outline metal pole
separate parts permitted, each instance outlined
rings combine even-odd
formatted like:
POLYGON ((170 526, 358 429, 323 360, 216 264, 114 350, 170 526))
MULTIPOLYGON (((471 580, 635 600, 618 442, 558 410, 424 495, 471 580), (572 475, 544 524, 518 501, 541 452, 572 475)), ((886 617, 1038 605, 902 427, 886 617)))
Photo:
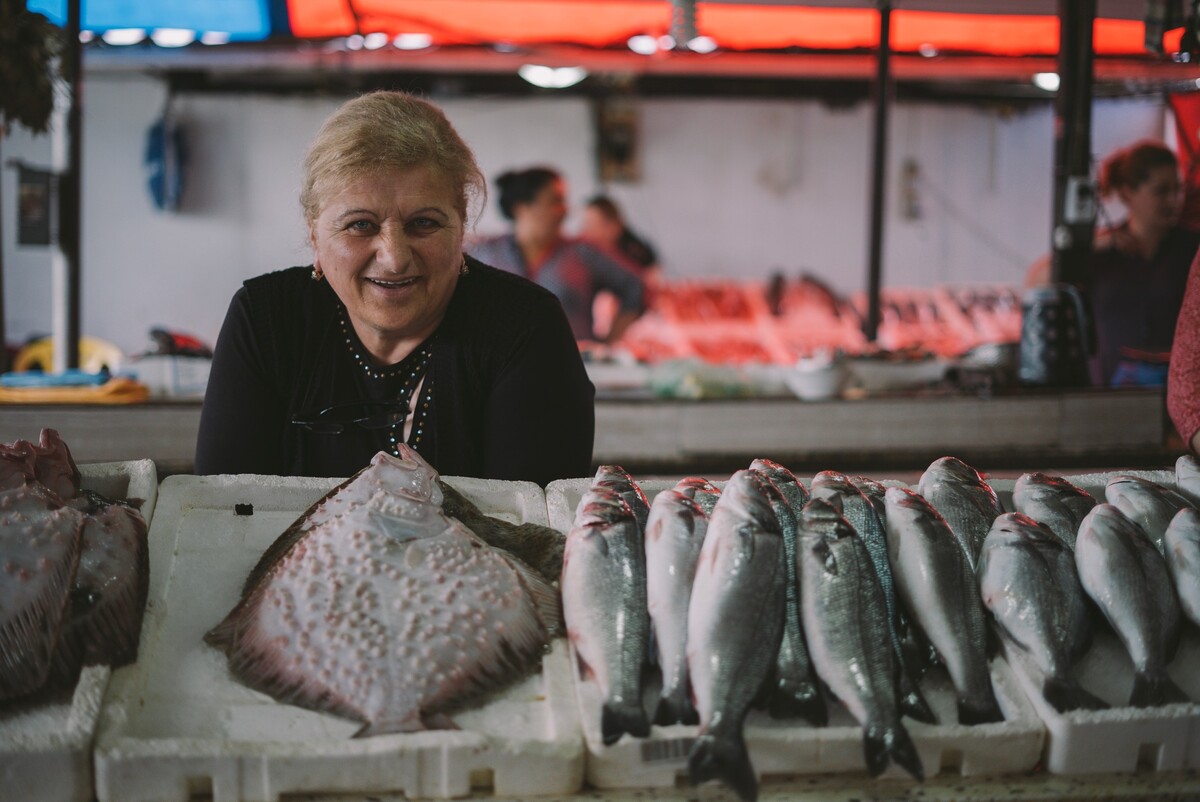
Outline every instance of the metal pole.
POLYGON ((60 245, 66 264, 65 304, 66 308, 66 356, 65 365, 69 370, 80 366, 80 275, 82 131, 81 51, 80 34, 81 30, 82 0, 69 0, 63 57, 64 76, 68 89, 70 101, 67 118, 67 131, 68 145, 66 170, 60 183, 61 202, 60 209, 60 245))
POLYGON ((864 325, 864 334, 869 342, 876 341, 880 319, 880 297, 882 264, 883 216, 886 170, 888 114, 891 96, 890 55, 890 26, 891 0, 879 0, 880 23, 875 86, 875 108, 871 205, 870 209, 869 256, 867 284, 867 313, 864 325))
MULTIPOLYGON (((4 246, 3 233, 3 174, 0 170, 0 373, 8 372, 6 322, 5 317, 5 295, 3 287, 4 246)), ((0 149, 2 149, 4 135, 0 129, 0 149)), ((4 125, 3 117, 0 115, 0 126, 4 125)))
POLYGON ((1093 72, 1093 28, 1097 4, 1096 0, 1059 0, 1060 40, 1058 67, 1060 81, 1055 104, 1054 194, 1051 281, 1081 286, 1087 283, 1093 244, 1096 196, 1090 175, 1091 147, 1091 119, 1093 72))

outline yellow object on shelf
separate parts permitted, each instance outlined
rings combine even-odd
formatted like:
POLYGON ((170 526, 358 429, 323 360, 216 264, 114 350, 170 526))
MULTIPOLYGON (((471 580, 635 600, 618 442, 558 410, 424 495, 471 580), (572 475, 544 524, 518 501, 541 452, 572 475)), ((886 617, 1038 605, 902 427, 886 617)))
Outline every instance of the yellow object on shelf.
POLYGON ((62 386, 0 387, 0 403, 53 404, 126 404, 146 401, 149 397, 149 391, 146 385, 131 379, 120 377, 113 377, 103 384, 84 386, 62 386))
MULTIPOLYGON (((125 356, 117 346, 102 339, 85 336, 79 340, 79 368, 87 372, 98 373, 105 369, 114 373, 120 369, 125 356)), ((27 344, 16 353, 11 370, 21 372, 35 370, 50 371, 54 369, 54 346, 52 338, 46 337, 27 344)))

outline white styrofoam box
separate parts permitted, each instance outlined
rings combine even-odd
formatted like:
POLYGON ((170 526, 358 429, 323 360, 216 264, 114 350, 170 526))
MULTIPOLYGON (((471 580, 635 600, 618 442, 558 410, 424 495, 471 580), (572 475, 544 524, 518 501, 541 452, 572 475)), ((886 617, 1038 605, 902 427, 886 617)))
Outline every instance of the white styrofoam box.
MULTIPOLYGON (((1004 658, 995 658, 990 665, 993 685, 1006 721, 974 726, 924 724, 908 719, 903 720, 921 756, 927 778, 946 772, 974 776, 1022 773, 1033 768, 1043 754, 1044 729, 1004 658)), ((802 720, 773 720, 764 711, 750 711, 744 732, 752 764, 759 777, 865 772, 861 727, 839 703, 827 697, 830 720, 826 727, 812 727, 802 720)), ((573 672, 587 751, 587 782, 597 788, 673 787, 687 773, 686 757, 699 728, 685 725, 653 726, 649 737, 642 739, 625 736, 612 746, 604 746, 600 731, 601 700, 594 682, 580 680, 573 672)), ((593 479, 556 480, 547 485, 546 494, 551 526, 565 532, 570 530, 578 504, 593 479)), ((920 681, 921 690, 940 721, 956 721, 956 694, 944 668, 935 668, 920 681)), ((669 480, 638 481, 648 500, 676 484, 669 480)), ((654 677, 645 689, 645 708, 650 715, 660 686, 654 677)), ((887 778, 907 778, 905 771, 893 765, 882 775, 887 778)))
MULTIPOLYGON (((215 802, 274 802, 289 794, 391 792, 423 797, 466 796, 474 786, 518 796, 574 792, 582 783, 583 749, 564 641, 558 640, 537 673, 489 696, 485 702, 452 715, 460 730, 381 735, 355 740, 357 722, 281 703, 240 683, 230 674, 224 654, 202 642, 203 636, 235 606, 245 578, 267 548, 301 514, 341 480, 240 475, 236 476, 173 476, 164 480, 151 534, 151 587, 139 662, 114 673, 102 712, 95 747, 96 792, 100 802, 184 802, 197 794, 209 794, 215 802), (253 505, 253 515, 236 515, 239 504, 253 505)), ((443 477, 485 513, 508 521, 547 523, 545 497, 537 484, 443 477)))
MULTIPOLYGON (((1062 774, 1111 773, 1147 768, 1163 772, 1200 767, 1200 673, 1200 632, 1185 621, 1178 653, 1167 668, 1174 681, 1193 700, 1193 704, 1175 704, 1153 708, 1134 708, 1126 706, 1133 683, 1133 663, 1115 634, 1098 616, 1092 645, 1073 670, 1083 687, 1113 706, 1110 710, 1059 713, 1043 700, 1041 672, 1015 652, 1010 659, 1013 669, 1047 731, 1046 767, 1052 772, 1062 774)), ((1103 503, 1106 483, 1117 475, 1135 475, 1177 490, 1174 470, 1130 470, 1104 473, 1070 474, 1062 476, 1103 503)), ((989 480, 1007 510, 1013 510, 1012 491, 1016 480, 989 480)))
POLYGON ((212 358, 165 355, 147 355, 133 360, 125 365, 125 372, 133 374, 138 381, 147 386, 152 396, 157 397, 203 399, 211 370, 212 358))
MULTIPOLYGON (((6 707, 0 714, 0 797, 38 802, 42 800, 81 802, 93 799, 91 748, 103 697, 111 672, 109 666, 92 666, 84 669, 75 687, 31 699, 28 703, 6 707)), ((79 465, 82 486, 113 499, 144 499, 141 512, 147 523, 151 522, 158 490, 156 468, 151 460, 79 465)))

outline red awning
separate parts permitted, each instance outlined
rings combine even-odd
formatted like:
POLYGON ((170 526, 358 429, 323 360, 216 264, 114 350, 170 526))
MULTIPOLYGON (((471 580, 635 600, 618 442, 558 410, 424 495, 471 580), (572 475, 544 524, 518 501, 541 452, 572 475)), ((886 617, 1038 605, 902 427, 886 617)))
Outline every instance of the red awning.
MULTIPOLYGON (((362 33, 423 33, 432 36, 435 44, 481 44, 503 42, 518 44, 569 43, 597 47, 621 46, 635 34, 663 35, 670 32, 670 5, 664 0, 355 0, 353 7, 345 0, 287 0, 293 35, 303 38, 326 38, 362 33)), ((695 17, 698 33, 712 37, 725 50, 800 48, 820 50, 871 49, 877 45, 878 13, 870 8, 825 8, 796 6, 700 3, 695 17)), ((892 13, 892 47, 899 52, 914 52, 926 44, 942 52, 967 52, 1002 56, 1053 55, 1058 49, 1058 18, 1051 15, 972 14, 897 10, 892 13)), ((1143 22, 1125 19, 1098 19, 1094 29, 1095 52, 1100 56, 1132 56, 1145 54, 1143 22)), ((1181 28, 1167 34, 1165 46, 1168 52, 1178 49, 1181 28)))

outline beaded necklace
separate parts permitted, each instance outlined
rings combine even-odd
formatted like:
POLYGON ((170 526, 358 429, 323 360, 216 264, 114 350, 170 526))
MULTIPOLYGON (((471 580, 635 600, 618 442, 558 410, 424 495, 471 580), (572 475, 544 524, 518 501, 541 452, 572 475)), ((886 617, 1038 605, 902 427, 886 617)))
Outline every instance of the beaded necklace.
MULTIPOLYGON (((377 369, 359 348, 347 321, 344 307, 338 304, 339 324, 344 341, 357 366, 362 368, 366 377, 373 381, 388 380, 403 377, 403 382, 395 398, 410 407, 413 390, 420 384, 421 394, 413 412, 413 422, 409 445, 418 450, 424 433, 432 398, 433 380, 428 374, 428 368, 432 353, 432 338, 398 364, 385 369, 377 369)), ((399 456, 398 444, 404 442, 402 434, 405 420, 401 419, 387 429, 388 449, 394 456, 399 456)))

